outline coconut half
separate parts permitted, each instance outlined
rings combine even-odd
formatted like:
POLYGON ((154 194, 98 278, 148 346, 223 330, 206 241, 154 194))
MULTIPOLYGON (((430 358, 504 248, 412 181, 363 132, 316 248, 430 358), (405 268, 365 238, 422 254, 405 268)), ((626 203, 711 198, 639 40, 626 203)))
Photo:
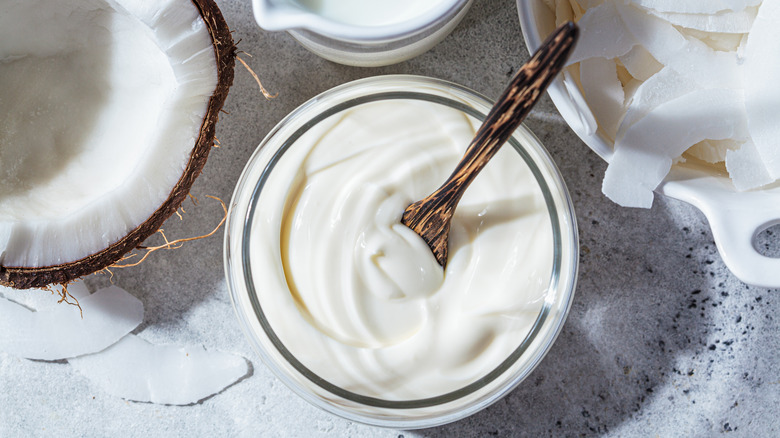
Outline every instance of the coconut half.
POLYGON ((214 141, 215 124, 233 79, 235 46, 226 23, 213 0, 0 0, 0 285, 18 288, 39 287, 54 283, 64 283, 110 266, 150 236, 178 209, 204 165, 214 141))

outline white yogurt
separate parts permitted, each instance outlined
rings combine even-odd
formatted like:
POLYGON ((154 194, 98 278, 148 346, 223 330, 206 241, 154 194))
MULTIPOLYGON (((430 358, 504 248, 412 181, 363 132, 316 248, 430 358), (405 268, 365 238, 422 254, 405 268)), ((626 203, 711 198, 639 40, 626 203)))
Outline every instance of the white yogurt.
POLYGON ((292 0, 308 11, 339 23, 360 26, 384 26, 391 25, 414 19, 429 12, 441 4, 446 0, 292 0))
POLYGON ((260 195, 260 207, 253 217, 250 250, 251 269, 259 302, 277 338, 305 367, 327 381, 353 393, 389 400, 406 400, 433 397, 462 388, 492 371, 521 344, 539 315, 551 284, 554 245, 551 219, 541 189, 525 162, 510 146, 504 146, 472 184, 455 212, 450 238, 450 256, 444 272, 422 240, 398 221, 406 205, 431 193, 448 176, 470 142, 478 122, 453 109, 426 101, 394 100, 359 105, 324 120, 297 140, 275 165, 260 195))

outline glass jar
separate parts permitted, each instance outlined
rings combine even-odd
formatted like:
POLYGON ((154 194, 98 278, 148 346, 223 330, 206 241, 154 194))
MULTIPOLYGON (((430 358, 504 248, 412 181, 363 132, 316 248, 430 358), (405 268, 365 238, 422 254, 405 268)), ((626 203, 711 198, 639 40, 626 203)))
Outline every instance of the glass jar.
POLYGON ((278 268, 272 276, 262 275, 255 259, 259 251, 273 261, 281 257, 279 248, 252 245, 256 235, 268 227, 279 226, 280 216, 274 212, 285 207, 267 202, 269 193, 288 195, 289 186, 271 183, 276 166, 303 135, 313 130, 323 129, 323 122, 365 104, 391 100, 420 101, 453 109, 481 122, 489 111, 492 104, 489 100, 464 87, 437 79, 413 76, 381 76, 356 81, 331 89, 310 100, 292 112, 267 135, 249 161, 235 189, 227 222, 225 244, 225 265, 231 299, 245 333, 268 367, 292 390, 316 406, 348 419, 374 425, 406 429, 430 427, 454 421, 475 413, 501 398, 522 382, 540 362, 561 330, 574 295, 578 264, 578 241, 576 221, 571 200, 560 173, 547 152, 536 137, 524 126, 519 127, 504 148, 514 148, 541 191, 543 216, 549 220, 551 253, 549 276, 543 275, 543 297, 538 304, 528 331, 518 338, 507 355, 491 364, 488 372, 473 377, 467 384, 447 392, 413 399, 391 398, 356 392, 320 376, 284 343, 285 336, 273 322, 278 309, 273 309, 260 292, 270 288, 276 293, 289 294, 282 270, 278 268))

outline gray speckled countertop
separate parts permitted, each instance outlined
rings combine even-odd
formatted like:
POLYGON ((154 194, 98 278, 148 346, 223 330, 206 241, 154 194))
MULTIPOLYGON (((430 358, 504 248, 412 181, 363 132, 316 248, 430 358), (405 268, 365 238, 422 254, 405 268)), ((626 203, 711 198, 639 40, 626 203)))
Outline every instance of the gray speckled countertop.
MULTIPOLYGON (((193 344, 244 355, 253 363, 249 377, 196 405, 178 407, 128 402, 109 396, 63 363, 30 361, 0 353, 0 436, 366 436, 370 437, 461 436, 779 436, 780 426, 780 332, 778 291, 750 287, 737 280, 721 262, 704 216, 687 204, 659 197, 651 210, 621 209, 601 195, 600 186, 606 165, 565 126, 547 97, 525 122, 548 148, 561 169, 573 197, 580 227, 581 255, 579 285, 569 317, 558 340, 542 363, 519 388, 491 407, 471 417, 440 428, 417 431, 397 431, 369 427, 343 420, 307 404, 273 377, 244 338, 232 309, 223 275, 221 238, 217 237, 189 243, 181 249, 153 254, 154 260, 139 267, 115 272, 114 281, 142 300, 147 313, 136 334, 154 343, 193 344)), ((278 99, 267 101, 259 96, 254 80, 240 67, 217 129, 221 148, 214 150, 192 193, 201 198, 200 207, 188 207, 184 222, 173 217, 164 228, 170 238, 207 233, 222 215, 219 206, 202 198, 209 193, 228 200, 246 160, 266 133, 287 113, 311 97, 335 85, 366 76, 393 73, 428 75, 456 82, 495 98, 516 69, 529 57, 520 32, 514 0, 478 0, 456 31, 431 51, 415 59, 386 68, 364 69, 334 65, 306 51, 285 33, 266 33, 254 25, 249 0, 220 0, 219 4, 242 49, 254 57, 242 55, 278 99)), ((92 288, 109 283, 107 276, 89 278, 92 288)))

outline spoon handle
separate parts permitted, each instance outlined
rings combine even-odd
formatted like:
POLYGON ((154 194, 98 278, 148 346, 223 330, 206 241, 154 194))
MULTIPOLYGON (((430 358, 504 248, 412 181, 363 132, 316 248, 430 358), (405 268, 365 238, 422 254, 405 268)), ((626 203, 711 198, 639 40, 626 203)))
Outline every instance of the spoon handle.
POLYGON ((563 67, 577 39, 578 29, 574 23, 567 22, 557 28, 545 41, 526 64, 521 67, 515 75, 479 128, 461 160, 444 184, 429 196, 407 207, 402 218, 402 222, 417 232, 429 243, 443 267, 446 262, 446 237, 449 231, 449 218, 466 189, 481 170, 513 133, 539 99, 551 81, 563 67))
POLYGON ((446 183, 452 182, 451 190, 463 192, 482 169, 514 132, 543 94, 551 81, 563 67, 576 40, 578 29, 574 23, 568 22, 561 26, 551 35, 544 42, 529 61, 520 68, 486 117, 461 160, 446 183))
POLYGON ((559 27, 540 47, 530 60, 520 68, 486 117, 464 155, 449 178, 440 189, 461 194, 518 127, 542 95, 551 81, 559 72, 567 60, 578 32, 577 27, 571 21, 559 27))

